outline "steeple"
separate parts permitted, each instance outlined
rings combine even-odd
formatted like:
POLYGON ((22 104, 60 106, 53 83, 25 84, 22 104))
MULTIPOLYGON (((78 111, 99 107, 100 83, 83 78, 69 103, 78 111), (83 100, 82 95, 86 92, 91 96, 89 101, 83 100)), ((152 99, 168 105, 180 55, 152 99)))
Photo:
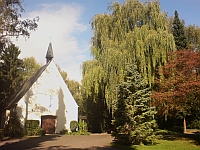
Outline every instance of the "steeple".
POLYGON ((53 58, 53 53, 52 44, 50 42, 49 44, 46 56, 46 63, 49 63, 53 58))

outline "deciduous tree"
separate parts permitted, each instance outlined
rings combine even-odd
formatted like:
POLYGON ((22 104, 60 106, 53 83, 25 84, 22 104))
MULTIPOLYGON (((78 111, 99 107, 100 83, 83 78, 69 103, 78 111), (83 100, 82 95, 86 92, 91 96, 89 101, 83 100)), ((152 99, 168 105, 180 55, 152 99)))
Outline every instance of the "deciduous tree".
POLYGON ((195 51, 199 51, 200 49, 200 27, 199 27, 195 25, 190 25, 185 28, 186 32, 186 35, 188 42, 189 45, 188 45, 190 49, 194 49, 195 51))
POLYGON ((32 20, 27 19, 23 20, 21 18, 21 12, 25 12, 24 11, 21 0, 1 0, 0 3, 0 40, 2 43, 6 43, 9 39, 9 37, 18 37, 21 35, 27 37, 29 37, 30 33, 31 30, 35 30, 37 27, 38 26, 36 22, 37 22, 39 18, 37 17, 32 20))
POLYGON ((184 121, 184 132, 186 132, 186 122, 185 117, 190 114, 195 107, 191 106, 194 104, 199 104, 199 100, 200 88, 200 78, 199 74, 200 58, 200 54, 199 52, 195 52, 192 50, 181 50, 170 54, 171 60, 164 66, 163 71, 163 76, 159 78, 157 78, 157 89, 153 92, 152 96, 155 100, 154 103, 157 107, 158 111, 161 116, 165 114, 170 114, 170 112, 174 112, 181 114, 184 121))
POLYGON ((35 73, 42 65, 41 65, 36 61, 34 57, 28 57, 23 59, 24 71, 24 75, 23 76, 24 80, 28 79, 31 75, 35 73))
POLYGON ((92 19, 91 24, 94 35, 92 39, 91 55, 93 56, 93 60, 84 62, 83 67, 83 79, 82 81, 84 98, 89 104, 87 110, 88 110, 88 114, 97 115, 97 113, 103 114, 101 119, 99 118, 99 127, 105 126, 100 124, 109 124, 109 118, 107 123, 105 121, 107 116, 108 118, 112 115, 112 111, 116 98, 116 92, 114 92, 117 84, 121 83, 124 77, 124 68, 127 63, 133 63, 138 65, 139 71, 148 85, 152 86, 153 84, 156 73, 156 69, 161 67, 167 60, 167 52, 174 51, 175 49, 175 45, 173 35, 168 31, 169 27, 167 14, 162 12, 158 1, 141 2, 137 0, 128 0, 123 3, 114 2, 109 8, 109 12, 107 13, 95 15, 92 19), (103 109, 92 109, 95 108, 104 107, 103 109))

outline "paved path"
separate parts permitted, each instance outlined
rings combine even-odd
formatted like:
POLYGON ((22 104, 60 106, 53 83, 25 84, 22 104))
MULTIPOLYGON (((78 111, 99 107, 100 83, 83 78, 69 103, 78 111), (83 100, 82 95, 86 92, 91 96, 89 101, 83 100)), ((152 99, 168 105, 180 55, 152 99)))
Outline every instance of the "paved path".
POLYGON ((91 135, 78 136, 68 135, 48 135, 41 137, 33 137, 29 138, 12 140, 4 141, 0 141, 0 150, 67 150, 65 149, 72 150, 117 150, 114 148, 110 147, 110 143, 113 139, 110 135, 106 134, 93 134, 91 135))

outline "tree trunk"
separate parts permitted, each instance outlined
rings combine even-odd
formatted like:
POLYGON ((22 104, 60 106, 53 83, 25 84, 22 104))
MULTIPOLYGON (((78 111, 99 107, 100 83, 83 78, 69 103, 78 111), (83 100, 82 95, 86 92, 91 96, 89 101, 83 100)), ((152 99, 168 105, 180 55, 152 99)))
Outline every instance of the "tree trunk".
POLYGON ((184 133, 186 133, 186 120, 184 116, 183 125, 184 129, 184 133))

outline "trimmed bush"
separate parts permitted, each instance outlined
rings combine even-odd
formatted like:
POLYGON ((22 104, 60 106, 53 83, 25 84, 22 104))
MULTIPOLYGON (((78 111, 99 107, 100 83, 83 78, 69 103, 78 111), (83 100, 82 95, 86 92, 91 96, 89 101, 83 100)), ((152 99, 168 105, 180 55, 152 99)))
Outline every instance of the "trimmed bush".
POLYGON ((39 126, 39 120, 27 120, 25 124, 26 135, 31 136, 40 135, 40 130, 41 130, 39 126))
POLYGON ((70 128, 71 132, 76 132, 78 128, 78 122, 74 120, 75 121, 71 121, 70 124, 70 128))

